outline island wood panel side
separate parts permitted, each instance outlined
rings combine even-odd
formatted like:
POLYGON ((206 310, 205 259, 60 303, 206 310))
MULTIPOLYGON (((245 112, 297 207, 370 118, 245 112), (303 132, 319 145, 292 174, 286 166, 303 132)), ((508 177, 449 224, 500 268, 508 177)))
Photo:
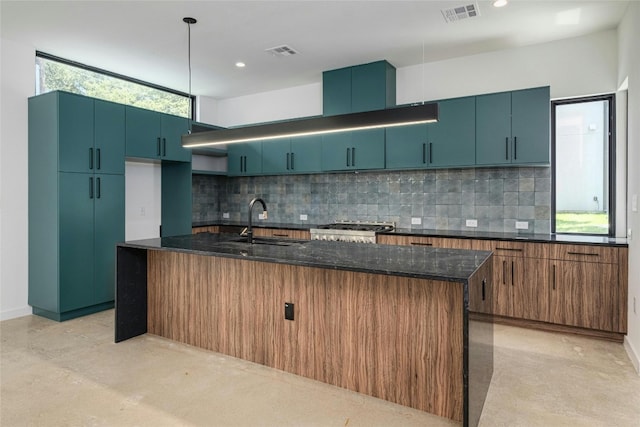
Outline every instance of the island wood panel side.
POLYGON ((237 357, 460 421, 463 414, 463 284, 278 264, 149 250, 148 272, 149 303, 148 320, 150 333, 237 357), (295 303, 295 321, 284 320, 284 302, 295 303))
MULTIPOLYGON (((628 257, 628 248, 618 248, 618 285, 615 289, 615 297, 616 309, 614 312, 614 324, 617 328, 617 331, 626 334, 628 325, 627 324, 628 314, 627 316, 628 293, 628 266, 629 262, 628 257)), ((613 282, 610 286, 616 286, 613 282)))

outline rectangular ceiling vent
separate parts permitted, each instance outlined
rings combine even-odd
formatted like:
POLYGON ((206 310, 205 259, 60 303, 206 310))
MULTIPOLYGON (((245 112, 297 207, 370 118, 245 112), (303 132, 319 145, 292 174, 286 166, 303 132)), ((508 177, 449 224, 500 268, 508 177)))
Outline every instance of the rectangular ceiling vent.
POLYGON ((289 46, 285 45, 275 47, 267 49, 265 51, 275 56, 281 57, 285 57, 294 55, 298 54, 298 52, 289 46))
POLYGON ((471 4, 469 4, 447 9, 441 10, 446 23, 457 22, 468 18, 472 18, 480 16, 479 10, 476 2, 471 4))

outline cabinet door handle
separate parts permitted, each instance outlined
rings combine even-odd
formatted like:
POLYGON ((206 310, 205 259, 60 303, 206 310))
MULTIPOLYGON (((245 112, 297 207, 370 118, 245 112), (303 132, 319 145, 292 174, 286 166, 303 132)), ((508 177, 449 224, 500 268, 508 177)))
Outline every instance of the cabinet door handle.
POLYGON ((507 285, 506 284, 506 261, 503 260, 503 284, 507 285))
POLYGON ((346 166, 349 167, 350 165, 350 150, 351 149, 347 148, 346 153, 346 166))
POLYGON ((288 234, 278 233, 273 233, 273 236, 276 237, 289 237, 289 235, 288 234))
POLYGON ((517 137, 514 136, 514 149, 513 147, 514 160, 517 160, 517 137))
POLYGON ((101 178, 97 177, 99 178, 96 178, 96 198, 99 199, 101 198, 101 178))
POLYGON ((291 155, 291 170, 295 170, 294 163, 294 154, 296 154, 292 152, 291 155))
POLYGON ((431 243, 416 242, 412 242, 409 244, 416 246, 433 246, 433 244, 431 243))
POLYGON ((93 168, 93 148, 89 148, 89 169, 92 170, 93 168))
POLYGON ((596 253, 591 253, 573 252, 567 252, 567 254, 572 255, 592 256, 598 257, 600 255, 596 253))
POLYGON ((166 138, 163 138, 163 156, 166 156, 166 138))
POLYGON ((513 260, 512 262, 511 270, 512 282, 512 286, 514 286, 514 264, 515 264, 513 260))
POLYGON ((97 169, 100 170, 101 168, 101 149, 97 149, 96 152, 96 157, 97 169))
POLYGON ((351 158, 352 164, 352 166, 355 166, 355 147, 353 147, 351 148, 352 152, 351 158))
POLYGON ((89 198, 92 199, 94 198, 93 183, 93 177, 90 177, 89 180, 89 198))
POLYGON ((429 163, 432 164, 433 162, 432 149, 432 145, 434 144, 430 143, 429 144, 429 163))
POLYGON ((553 267, 552 276, 552 289, 555 290, 556 290, 556 266, 554 263, 553 267))
POLYGON ((423 143, 422 146, 422 163, 425 164, 426 162, 426 143, 423 143))
POLYGON ((486 282, 486 278, 482 280, 482 301, 485 301, 485 292, 486 282))
POLYGON ((508 160, 509 160, 508 149, 508 143, 509 137, 506 137, 505 142, 505 159, 508 160))
POLYGON ((290 168, 290 153, 287 153, 286 156, 286 169, 289 170, 290 168))
POLYGON ((516 252, 520 252, 524 251, 522 249, 514 248, 510 248, 496 247, 496 250, 509 251, 516 252))
POLYGON ((159 136, 157 139, 157 155, 160 156, 161 156, 161 139, 159 136))

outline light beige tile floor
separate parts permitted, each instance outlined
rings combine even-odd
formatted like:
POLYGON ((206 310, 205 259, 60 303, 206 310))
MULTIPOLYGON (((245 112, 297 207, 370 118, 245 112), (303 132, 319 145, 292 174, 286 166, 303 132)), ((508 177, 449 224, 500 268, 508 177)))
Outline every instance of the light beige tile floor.
MULTIPOLYGON (((0 323, 1 353, 0 376, 0 425, 5 426, 372 426, 446 426, 458 424, 425 413, 240 360, 147 335, 118 344, 113 343, 113 310, 59 324, 33 315, 0 323)), ((496 325, 495 371, 480 426, 640 426, 640 378, 633 369, 621 345, 563 334, 554 334, 496 325)))

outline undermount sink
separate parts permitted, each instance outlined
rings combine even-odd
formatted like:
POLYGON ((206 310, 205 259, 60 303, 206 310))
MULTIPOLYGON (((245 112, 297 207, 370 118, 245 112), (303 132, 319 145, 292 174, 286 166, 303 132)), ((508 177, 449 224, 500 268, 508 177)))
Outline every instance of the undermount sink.
MULTIPOLYGON (((262 245, 283 246, 287 246, 300 245, 308 242, 308 240, 287 239, 283 239, 262 237, 253 237, 253 245, 262 245)), ((252 244, 248 243, 246 237, 237 237, 226 241, 217 243, 217 245, 223 246, 225 245, 246 247, 252 244)))

